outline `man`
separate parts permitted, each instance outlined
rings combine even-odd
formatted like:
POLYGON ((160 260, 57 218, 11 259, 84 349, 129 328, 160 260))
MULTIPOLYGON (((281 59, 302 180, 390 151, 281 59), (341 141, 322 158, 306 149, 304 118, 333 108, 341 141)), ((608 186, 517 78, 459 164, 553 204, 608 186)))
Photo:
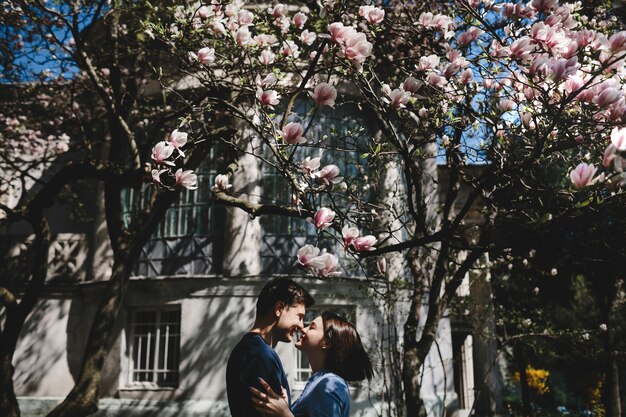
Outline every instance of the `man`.
POLYGON ((262 416, 255 409, 252 402, 249 387, 261 388, 259 378, 265 380, 275 392, 281 392, 281 387, 286 388, 289 405, 291 400, 288 382, 280 358, 273 349, 279 341, 284 342, 290 342, 294 333, 298 330, 303 328, 303 322, 306 308, 312 306, 314 301, 310 294, 302 287, 290 279, 283 279, 279 278, 271 281, 263 288, 257 299, 255 323, 251 329, 234 348, 228 361, 226 376, 228 401, 232 417, 247 417, 262 416))

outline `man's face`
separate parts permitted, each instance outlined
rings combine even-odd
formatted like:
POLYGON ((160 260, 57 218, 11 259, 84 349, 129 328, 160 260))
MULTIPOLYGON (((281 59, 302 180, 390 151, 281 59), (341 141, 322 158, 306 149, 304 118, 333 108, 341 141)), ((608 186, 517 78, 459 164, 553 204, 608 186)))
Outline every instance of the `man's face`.
POLYGON ((280 310, 278 320, 274 328, 273 335, 277 341, 288 342, 292 341, 292 337, 296 331, 303 328, 303 322, 305 314, 305 308, 304 304, 300 304, 293 306, 283 306, 280 310))

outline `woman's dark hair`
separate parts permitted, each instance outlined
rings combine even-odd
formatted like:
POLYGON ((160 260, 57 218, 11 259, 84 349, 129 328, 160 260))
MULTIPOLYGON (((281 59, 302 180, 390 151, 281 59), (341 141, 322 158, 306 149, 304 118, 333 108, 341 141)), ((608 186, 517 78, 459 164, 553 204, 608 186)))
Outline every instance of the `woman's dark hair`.
POLYGON ((362 344, 360 337, 353 324, 339 316, 327 311, 323 311, 322 316, 325 337, 330 345, 327 352, 325 367, 328 371, 335 373, 347 381, 360 381, 366 378, 371 379, 373 375, 373 368, 369 357, 362 344))
POLYGON ((256 306, 257 308, 257 317, 262 317, 272 311, 276 302, 282 302, 289 307, 296 306, 302 304, 307 308, 314 304, 314 300, 310 294, 301 286, 290 279, 282 278, 279 278, 269 281, 262 290, 258 297, 256 306))

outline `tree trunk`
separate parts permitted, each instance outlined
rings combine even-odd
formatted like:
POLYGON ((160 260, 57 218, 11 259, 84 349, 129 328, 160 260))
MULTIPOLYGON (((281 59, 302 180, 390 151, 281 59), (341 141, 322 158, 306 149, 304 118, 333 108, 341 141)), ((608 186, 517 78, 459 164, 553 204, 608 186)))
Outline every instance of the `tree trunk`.
POLYGON ((522 401, 522 413, 524 417, 530 417, 532 412, 531 408, 530 399, 530 393, 526 373, 526 365, 525 361, 524 356, 520 348, 515 348, 514 352, 516 367, 520 375, 520 381, 522 401))
POLYGON ((101 370, 105 359, 108 352, 112 334, 119 310, 123 302, 130 273, 126 259, 115 261, 111 278, 106 288, 92 325, 87 344, 80 376, 74 387, 65 400, 49 413, 47 417, 59 417, 64 416, 79 417, 89 415, 97 410, 101 377, 101 370))
POLYGON ((607 396, 606 405, 607 403, 606 412, 606 417, 621 417, 621 407, 620 388, 619 371, 618 352, 612 352, 609 356, 609 361, 606 392, 607 396))
POLYGON ((4 325, 0 333, 0 416, 13 417, 19 417, 20 413, 13 384, 14 367, 12 363, 19 336, 26 320, 38 300, 47 275, 49 249, 51 238, 50 230, 46 220, 41 213, 35 213, 29 219, 35 231, 35 240, 33 244, 33 257, 29 260, 33 266, 32 276, 19 304, 11 294, 12 301, 5 305, 6 315, 4 325))
MULTIPOLYGON (((10 350, 5 348, 6 344, 6 339, 4 339, 6 332, 3 332, 3 342, 0 347, 0 415, 8 417, 20 417, 20 412, 14 390, 13 382, 14 368, 12 364, 12 360, 14 349, 10 350)), ((6 323, 8 323, 11 318, 9 314, 7 314, 6 323)))

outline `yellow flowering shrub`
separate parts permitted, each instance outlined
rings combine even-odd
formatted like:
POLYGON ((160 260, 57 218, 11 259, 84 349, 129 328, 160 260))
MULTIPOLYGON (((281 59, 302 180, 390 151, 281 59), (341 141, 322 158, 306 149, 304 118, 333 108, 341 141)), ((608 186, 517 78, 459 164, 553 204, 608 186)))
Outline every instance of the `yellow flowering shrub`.
MULTIPOLYGON (((535 390, 539 395, 543 395, 551 391, 547 384, 547 380, 551 372, 541 369, 536 369, 530 366, 526 367, 526 376, 527 382, 529 387, 535 390)), ((520 382, 520 373, 515 371, 514 377, 515 381, 520 382)))

